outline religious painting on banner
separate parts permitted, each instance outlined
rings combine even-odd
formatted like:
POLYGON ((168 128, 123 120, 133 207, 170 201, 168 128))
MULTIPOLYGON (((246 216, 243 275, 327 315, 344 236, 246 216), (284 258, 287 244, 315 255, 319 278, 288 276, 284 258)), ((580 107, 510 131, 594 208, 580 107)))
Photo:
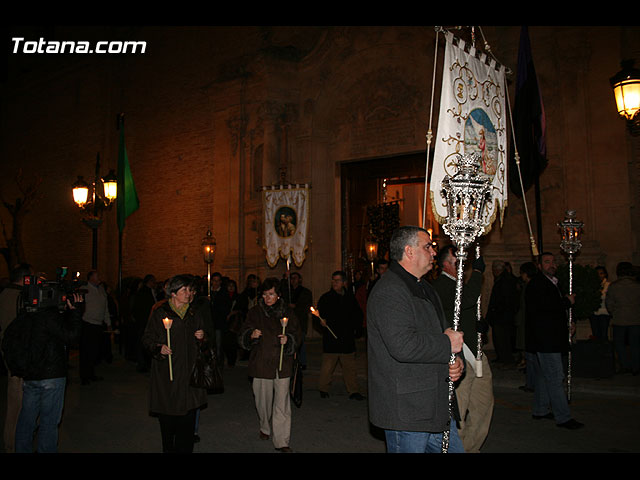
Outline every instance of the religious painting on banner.
POLYGON ((430 182, 430 196, 434 214, 439 223, 445 222, 447 215, 446 201, 440 194, 442 181, 446 175, 452 176, 457 172, 456 163, 457 155, 473 152, 479 153, 481 160, 481 172, 491 179, 491 191, 494 202, 486 206, 484 214, 485 235, 489 231, 494 220, 499 216, 501 225, 507 202, 508 189, 507 182, 507 141, 505 97, 505 68, 471 46, 447 31, 441 97, 433 165, 430 182))
POLYGON ((288 259, 290 255, 296 266, 300 268, 305 259, 307 247, 307 237, 309 217, 309 189, 307 185, 295 186, 267 187, 263 189, 264 224, 265 234, 264 246, 267 262, 271 268, 275 267, 279 258, 288 259))

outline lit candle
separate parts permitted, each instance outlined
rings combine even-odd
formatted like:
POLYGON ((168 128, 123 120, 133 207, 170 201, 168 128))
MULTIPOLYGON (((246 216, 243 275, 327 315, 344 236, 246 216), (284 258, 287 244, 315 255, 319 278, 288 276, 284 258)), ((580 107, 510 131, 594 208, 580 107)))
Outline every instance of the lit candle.
POLYGON ((319 319, 324 320, 325 324, 326 325, 324 325, 335 339, 337 339, 337 337, 335 334, 328 325, 325 320, 320 317, 318 310, 316 310, 312 305, 310 308, 311 313, 319 318, 319 319))
MULTIPOLYGON (((170 329, 172 325, 172 320, 166 317, 163 319, 163 323, 167 332, 167 345, 169 349, 171 348, 170 337, 170 329)), ((169 354, 169 369, 170 381, 173 381, 172 367, 171 354, 169 354)))
MULTIPOLYGON (((282 334, 284 337, 287 323, 288 323, 288 319, 287 317, 283 317, 280 321, 282 326, 282 334)), ((282 366, 283 354, 284 344, 281 343, 281 350, 280 355, 279 370, 283 369, 282 368, 282 366)))

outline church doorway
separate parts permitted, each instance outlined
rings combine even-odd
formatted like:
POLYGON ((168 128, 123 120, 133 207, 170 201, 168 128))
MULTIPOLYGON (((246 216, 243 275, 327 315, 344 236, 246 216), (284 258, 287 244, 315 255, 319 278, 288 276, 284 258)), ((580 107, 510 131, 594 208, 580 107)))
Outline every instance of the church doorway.
MULTIPOLYGON (((347 270, 371 273, 371 262, 367 255, 367 240, 374 239, 378 245, 378 254, 375 261, 383 258, 388 260, 388 241, 395 226, 412 225, 422 226, 423 218, 426 154, 424 152, 398 156, 341 163, 341 217, 342 233, 341 231, 343 264, 347 270)), ((440 235, 439 225, 433 216, 428 200, 424 228, 431 230, 435 241, 440 235)))

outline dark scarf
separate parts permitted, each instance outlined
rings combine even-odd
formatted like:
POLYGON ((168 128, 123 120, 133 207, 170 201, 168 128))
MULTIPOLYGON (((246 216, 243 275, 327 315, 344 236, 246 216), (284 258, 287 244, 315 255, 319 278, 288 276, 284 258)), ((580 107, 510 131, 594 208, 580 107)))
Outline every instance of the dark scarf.
POLYGON ((280 318, 284 317, 284 310, 285 304, 280 297, 271 307, 265 303, 263 298, 258 299, 258 305, 259 305, 267 317, 280 319, 280 318))

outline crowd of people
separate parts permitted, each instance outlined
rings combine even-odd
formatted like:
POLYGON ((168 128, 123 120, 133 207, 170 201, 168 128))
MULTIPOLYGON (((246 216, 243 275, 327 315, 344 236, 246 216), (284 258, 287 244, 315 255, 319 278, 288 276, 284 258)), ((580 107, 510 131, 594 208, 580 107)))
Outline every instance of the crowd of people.
MULTIPOLYGON (((37 452, 57 451, 57 429, 63 406, 63 395, 47 396, 44 392, 52 381, 57 391, 64 392, 69 348, 78 348, 81 388, 103 379, 98 374, 100 362, 111 362, 114 347, 150 379, 150 414, 158 418, 163 452, 191 452, 198 440, 199 414, 207 404, 207 390, 192 385, 191 374, 199 350, 210 348, 224 368, 233 368, 238 361, 247 362, 257 416, 257 436, 272 441, 276 451, 290 452, 291 412, 291 380, 295 365, 306 368, 307 359, 305 343, 310 325, 322 334, 322 355, 317 386, 321 398, 331 397, 334 372, 339 363, 349 400, 368 400, 370 422, 384 431, 388 452, 438 452, 446 445, 449 452, 479 452, 489 433, 494 407, 492 368, 519 368, 526 373, 522 389, 532 393, 531 414, 535 420, 551 419, 561 428, 573 430, 585 426, 572 417, 565 389, 565 357, 570 347, 569 339, 575 325, 569 326, 567 313, 577 299, 559 288, 555 255, 545 252, 535 262, 523 262, 516 277, 507 261, 492 262, 493 285, 484 317, 478 304, 487 267, 482 256, 469 260, 459 305, 455 305, 459 259, 454 245, 436 246, 427 231, 417 227, 399 227, 391 239, 389 259, 378 262, 372 279, 364 272, 355 272, 351 282, 344 270, 336 270, 330 277, 330 288, 320 296, 315 309, 312 292, 304 286, 300 272, 286 272, 283 278, 248 276, 241 290, 233 279, 216 272, 210 278, 184 274, 160 282, 152 275, 124 280, 118 298, 95 270, 88 273, 85 294, 51 317, 49 329, 40 333, 40 350, 48 352, 51 367, 20 376, 9 373, 4 440, 5 452, 30 452, 35 431, 37 452), (365 397, 356 377, 356 339, 365 338, 368 372, 365 397), (495 357, 490 360, 483 351, 490 334, 495 357), (457 307, 459 328, 452 328, 457 307)), ((597 269, 601 279, 600 305, 590 318, 593 339, 607 342, 610 329, 621 373, 640 373, 640 284, 631 263, 618 264, 616 281, 610 283, 604 266, 597 269)), ((0 292, 1 334, 19 315, 19 299, 24 276, 33 273, 29 265, 20 265, 12 272, 11 285, 0 292)))

